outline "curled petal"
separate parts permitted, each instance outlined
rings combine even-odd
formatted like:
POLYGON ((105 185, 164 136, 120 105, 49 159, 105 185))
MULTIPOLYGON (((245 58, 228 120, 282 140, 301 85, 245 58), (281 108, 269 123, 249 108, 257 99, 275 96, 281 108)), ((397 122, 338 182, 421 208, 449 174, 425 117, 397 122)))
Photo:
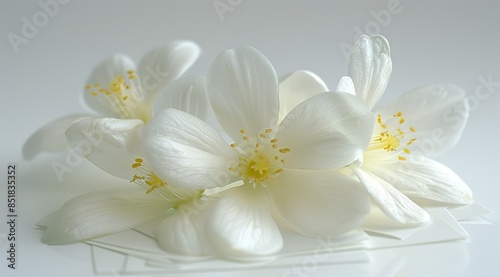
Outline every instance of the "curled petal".
POLYGON ((280 106, 279 111, 279 122, 296 106, 307 99, 319 93, 328 91, 326 84, 315 74, 311 72, 303 70, 298 70, 286 76, 282 77, 279 87, 279 102, 280 106))
POLYGON ((252 134, 257 134, 265 128, 273 128, 277 125, 279 104, 278 99, 278 79, 274 68, 264 55, 252 47, 242 47, 240 48, 227 50, 218 55, 211 67, 207 77, 207 83, 208 97, 220 124, 226 133, 235 141, 239 141, 241 137, 239 130, 246 129, 252 134))
POLYGON ((42 242, 49 244, 66 244, 121 232, 132 228, 162 215, 174 204, 146 194, 142 191, 102 191, 85 194, 75 197, 64 204, 54 216, 50 222, 42 238, 42 242))
POLYGON ((211 126, 200 119, 189 114, 175 109, 165 109, 150 121, 143 129, 143 144, 147 159, 154 171, 161 179, 181 187, 197 189, 213 188, 219 186, 226 186, 237 179, 227 172, 232 160, 237 160, 238 155, 211 126))
POLYGON ((228 190, 215 207, 209 220, 208 229, 208 233, 214 246, 221 256, 231 259, 243 258, 247 256, 267 255, 277 253, 283 246, 283 240, 280 232, 270 213, 268 201, 261 187, 254 188, 248 185, 244 185, 239 187, 228 190))
POLYGON ((374 35, 370 36, 362 35, 356 42, 350 57, 348 73, 354 83, 356 95, 366 103, 371 109, 376 104, 383 94, 388 83, 392 70, 392 63, 390 55, 390 50, 388 41, 382 36, 378 35, 374 35))
POLYGON ((373 114, 369 112, 367 106, 354 96, 348 94, 335 92, 325 92, 312 97, 298 105, 287 115, 280 125, 276 137, 280 147, 286 147, 291 150, 286 156, 286 167, 297 169, 326 169, 339 168, 347 165, 360 158, 368 143, 372 133, 374 122, 373 114))
POLYGON ((429 214, 412 201, 406 196, 384 180, 361 169, 353 167, 353 171, 365 187, 372 198, 379 208, 390 218, 401 223, 422 223, 430 220, 429 214))
POLYGON ((72 114, 53 121, 39 129, 34 133, 33 133, 23 146, 23 157, 26 159, 31 159, 43 151, 54 152, 62 151, 69 146, 65 136, 65 132, 69 125, 88 116, 83 114, 72 114))
POLYGON ((279 214, 298 232, 307 236, 314 237, 337 236, 352 230, 360 224, 370 209, 370 203, 368 195, 364 189, 358 182, 335 171, 310 171, 292 170, 286 169, 279 176, 269 181, 268 189, 270 198, 279 214))
POLYGON ((432 200, 445 203, 454 204, 470 204, 473 200, 472 192, 470 189, 459 176, 446 166, 429 158, 412 155, 407 162, 395 163, 389 166, 372 170, 376 174, 385 180, 404 194, 410 197, 432 200))
POLYGON ((67 140, 77 147, 78 152, 80 153, 99 168, 119 178, 130 180, 136 172, 132 167, 135 158, 141 156, 141 152, 138 148, 138 133, 143 125, 142 120, 134 119, 94 118, 89 118, 75 122, 67 129, 66 134, 67 140))

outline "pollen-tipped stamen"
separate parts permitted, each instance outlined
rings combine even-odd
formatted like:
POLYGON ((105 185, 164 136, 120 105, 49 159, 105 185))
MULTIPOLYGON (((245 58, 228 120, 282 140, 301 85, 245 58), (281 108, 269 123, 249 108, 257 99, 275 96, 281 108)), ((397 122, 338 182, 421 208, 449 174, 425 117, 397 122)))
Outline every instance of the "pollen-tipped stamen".
POLYGON ((406 147, 401 146, 410 146, 417 138, 412 138, 408 139, 407 136, 408 132, 415 133, 417 128, 411 126, 406 129, 403 125, 405 124, 406 120, 401 110, 386 120, 385 121, 379 113, 376 120, 378 126, 377 131, 377 135, 374 135, 368 149, 373 150, 383 150, 389 152, 395 152, 397 159, 401 161, 406 161, 408 157, 404 157, 410 154, 410 150, 406 147), (395 126, 392 128, 388 128, 388 126, 395 126))
POLYGON ((101 98, 109 103, 111 109, 121 118, 125 118, 129 119, 138 118, 142 119, 146 121, 148 116, 143 115, 137 103, 137 97, 142 94, 137 89, 141 87, 136 79, 137 77, 134 70, 128 70, 126 78, 120 75, 117 75, 112 79, 107 87, 101 86, 101 84, 89 84, 84 87, 92 96, 101 98), (135 101, 131 101, 133 97, 135 101))
POLYGON ((129 181, 131 182, 140 184, 145 185, 149 187, 147 191, 146 190, 146 194, 148 194, 154 191, 154 190, 167 185, 166 182, 162 181, 155 173, 145 168, 144 168, 143 164, 144 160, 141 158, 136 158, 133 163, 131 167, 139 171, 140 175, 135 174, 131 180, 129 181))
POLYGON ((283 165, 285 162, 284 156, 291 150, 288 148, 279 148, 277 139, 273 137, 273 130, 269 128, 258 134, 254 137, 248 135, 246 129, 241 129, 240 131, 243 140, 240 144, 233 143, 229 145, 240 153, 237 164, 229 167, 228 170, 232 173, 241 177, 245 183, 252 184, 252 186, 261 185, 265 188, 268 178, 278 176, 283 170, 283 165))

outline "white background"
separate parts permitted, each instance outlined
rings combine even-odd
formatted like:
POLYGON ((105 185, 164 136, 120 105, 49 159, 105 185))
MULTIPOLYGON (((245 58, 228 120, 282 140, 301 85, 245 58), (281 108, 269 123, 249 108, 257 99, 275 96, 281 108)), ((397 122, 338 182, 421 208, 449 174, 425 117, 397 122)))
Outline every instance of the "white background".
MULTIPOLYGON (((482 86, 481 78, 500 82, 500 16, 500 3, 493 1, 413 1, 409 0, 369 1, 253 1, 249 0, 191 1, 61 1, 56 12, 43 23, 44 10, 38 1, 2 0, 0 6, 0 114, 1 183, 5 183, 7 163, 18 164, 18 270, 7 270, 5 258, 0 258, 0 271, 13 276, 68 276, 89 276, 91 272, 88 249, 81 245, 50 247, 39 243, 40 233, 33 224, 45 214, 57 208, 70 196, 105 185, 113 185, 114 178, 82 174, 90 165, 83 163, 65 176, 63 183, 58 181, 51 169, 52 161, 65 162, 64 154, 44 154, 31 161, 24 161, 21 155, 22 145, 36 129, 54 119, 70 113, 89 111, 80 103, 85 82, 94 66, 112 53, 118 52, 130 55, 136 62, 148 50, 176 39, 187 39, 197 42, 203 50, 201 57, 187 74, 205 74, 213 58, 222 50, 250 44, 262 51, 271 61, 280 75, 299 69, 307 69, 317 73, 332 89, 347 70, 347 60, 342 46, 353 44, 358 31, 384 34, 392 46, 393 74, 382 102, 386 102, 417 86, 438 83, 452 83, 466 90, 473 109, 461 141, 453 150, 438 159, 460 175, 472 188, 476 200, 495 211, 500 211, 500 185, 498 180, 500 149, 500 83, 488 89, 482 86), (26 20, 38 24, 36 32, 23 43, 16 46, 9 41, 8 34, 13 33, 21 36, 26 20), (226 3, 230 9, 219 13, 213 3, 226 3)), ((449 271, 460 276, 500 276, 500 238, 494 234, 500 234, 498 213, 488 217, 496 225, 470 227, 471 242, 466 245, 467 258, 465 264, 448 266, 460 269, 449 271)), ((2 223, 4 216, 6 186, 1 186, 2 223)), ((1 257, 5 257, 6 237, 2 237, 1 257)), ((437 256, 433 259, 435 267, 444 258, 437 256)), ((6 225, 2 224, 0 231, 5 234, 6 225)))

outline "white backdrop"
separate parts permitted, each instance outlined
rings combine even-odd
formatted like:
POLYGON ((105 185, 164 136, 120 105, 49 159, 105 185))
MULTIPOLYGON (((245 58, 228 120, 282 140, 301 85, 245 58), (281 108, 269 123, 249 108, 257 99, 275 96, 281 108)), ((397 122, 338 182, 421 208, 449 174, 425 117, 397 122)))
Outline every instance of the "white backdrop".
MULTIPOLYGON (((458 146, 439 159, 459 174, 471 187, 477 200, 496 212, 500 211, 500 185, 497 177, 500 153, 500 39, 498 32, 500 25, 500 1, 434 1, 430 0, 324 1, 209 0, 203 1, 106 1, 49 0, 29 1, 2 0, 0 4, 0 81, 1 97, 0 104, 1 180, 6 180, 7 163, 16 163, 18 167, 19 229, 18 270, 7 270, 5 259, 0 261, 0 272, 6 271, 13 276, 32 276, 50 272, 54 276, 65 276, 64 272, 71 271, 73 276, 87 276, 91 273, 87 248, 77 245, 53 249, 39 243, 40 234, 32 225, 43 215, 58 207, 65 199, 47 201, 53 195, 75 195, 99 186, 96 182, 102 176, 81 176, 80 169, 90 166, 83 162, 61 183, 55 178, 50 165, 54 161, 65 161, 63 154, 44 154, 31 161, 24 161, 21 155, 22 145, 37 128, 56 118, 71 113, 89 111, 80 103, 85 82, 94 66, 112 53, 121 52, 137 60, 148 50, 176 39, 187 39, 197 42, 203 51, 199 60, 187 74, 205 74, 215 55, 227 48, 250 44, 263 52, 272 62, 280 75, 299 69, 311 70, 323 78, 330 87, 335 88, 339 78, 347 72, 346 52, 360 33, 382 33, 391 43, 393 73, 382 104, 417 86, 436 83, 452 83, 467 91, 472 110, 468 125, 458 146), (88 187, 71 185, 71 180, 88 181, 88 187)), ((471 243, 467 245, 468 262, 461 274, 465 276, 500 276, 499 254, 500 240, 494 233, 500 233, 498 213, 488 217, 497 225, 470 227, 471 243)), ((0 202, 3 222, 7 188, 2 185, 0 202)), ((2 236, 2 254, 8 245, 2 236)), ((4 223, 0 229, 3 234, 7 227, 4 223)), ((106 181, 113 182, 112 178, 104 177, 106 181)))

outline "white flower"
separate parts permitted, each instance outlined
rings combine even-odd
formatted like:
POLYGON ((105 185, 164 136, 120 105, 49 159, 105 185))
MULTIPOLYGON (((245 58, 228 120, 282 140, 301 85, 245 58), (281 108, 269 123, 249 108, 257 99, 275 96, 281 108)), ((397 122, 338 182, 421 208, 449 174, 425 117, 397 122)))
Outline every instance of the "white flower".
MULTIPOLYGON (((222 192, 222 198, 214 207, 207 220, 206 232, 219 254, 228 258, 236 258, 247 255, 263 255, 275 253, 283 247, 283 241, 278 226, 286 226, 297 232, 310 236, 339 235, 356 227, 369 210, 367 195, 356 181, 330 169, 346 166, 358 158, 368 143, 373 126, 373 117, 362 102, 350 95, 332 92, 318 94, 297 105, 291 101, 288 107, 292 109, 279 124, 278 82, 274 68, 261 53, 251 47, 243 47, 236 50, 223 51, 214 61, 207 77, 207 94, 218 120, 231 142, 227 143, 217 131, 205 122, 182 111, 167 109, 158 114, 143 128, 146 156, 152 168, 161 179, 169 180, 180 187, 195 189, 235 186, 222 192)), ((303 72, 291 75, 281 86, 295 89, 289 84, 301 79, 307 80, 312 77, 303 72)), ((315 85, 312 90, 322 89, 315 85)))
MULTIPOLYGON (((373 200, 387 216, 401 223, 419 223, 429 220, 429 214, 411 200, 425 199, 452 204, 464 204, 472 202, 472 191, 452 170, 431 158, 445 152, 456 144, 465 126, 469 112, 465 94, 461 89, 450 85, 433 85, 418 88, 403 95, 395 101, 373 111, 377 116, 370 144, 363 155, 364 159, 357 165, 352 165, 351 169, 367 189, 373 200)), ((382 96, 388 83, 392 68, 389 45, 384 37, 377 35, 369 36, 362 35, 356 43, 349 64, 349 76, 341 79, 337 89, 357 96, 372 108, 382 96)))
MULTIPOLYGON (((146 123, 151 117, 155 98, 165 87, 169 83, 178 78, 192 65, 199 55, 200 50, 198 46, 192 42, 186 41, 179 41, 150 51, 144 56, 137 67, 129 57, 117 54, 105 60, 94 69, 88 81, 85 89, 84 98, 89 107, 100 113, 101 116, 123 119, 136 119, 146 123)), ((54 152, 64 150, 68 144, 64 135, 67 126, 81 119, 96 116, 89 114, 74 114, 56 120, 41 128, 30 137, 23 147, 23 154, 28 160, 44 150, 54 152)))
MULTIPOLYGON (((135 173, 135 169, 130 167, 136 157, 145 157, 140 145, 141 137, 141 131, 145 121, 138 119, 96 118, 86 118, 77 121, 68 126, 65 134, 68 142, 73 145, 81 145, 83 149, 82 155, 98 167, 106 172, 123 179, 130 180, 135 173)), ((173 108, 181 110, 203 119, 207 118, 209 110, 208 101, 206 94, 205 76, 191 76, 179 79, 167 85, 163 91, 159 94, 155 102, 152 113, 157 113, 163 109, 168 108, 173 108)))
MULTIPOLYGON (((144 122, 137 119, 93 118, 80 120, 70 125, 66 133, 68 140, 75 144, 86 142, 93 146, 84 155, 101 169, 119 178, 138 184, 142 189, 137 189, 124 186, 123 190, 94 192, 82 195, 68 201, 53 217, 43 237, 43 242, 50 244, 61 244, 90 239, 127 230, 157 218, 163 218, 157 229, 157 240, 164 249, 177 254, 202 255, 210 254, 211 250, 205 240, 199 239, 203 234, 204 210, 213 205, 214 197, 202 196, 203 190, 176 187, 165 179, 161 179, 148 165, 140 148, 141 132, 144 122)), ((195 76, 180 79, 169 84, 156 101, 155 109, 176 108, 204 119, 208 109, 205 88, 205 76, 195 76)))
MULTIPOLYGON (((206 199, 200 199, 202 191, 178 188, 167 184, 156 188, 149 193, 145 193, 146 189, 131 189, 96 191, 78 196, 66 202, 51 218, 41 241, 48 244, 66 244, 95 238, 125 231, 157 218, 163 218, 161 225, 168 221, 170 228, 176 225, 190 223, 199 219, 200 214, 194 213, 178 212, 184 209, 191 210, 194 202, 210 201, 206 199)), ((172 252, 182 254, 198 255, 205 254, 205 248, 199 243, 194 243, 198 236, 195 227, 190 235, 183 232, 164 232, 165 226, 158 229, 157 239, 163 247, 172 252), (171 236, 184 237, 185 239, 174 244, 170 242, 171 236)))

